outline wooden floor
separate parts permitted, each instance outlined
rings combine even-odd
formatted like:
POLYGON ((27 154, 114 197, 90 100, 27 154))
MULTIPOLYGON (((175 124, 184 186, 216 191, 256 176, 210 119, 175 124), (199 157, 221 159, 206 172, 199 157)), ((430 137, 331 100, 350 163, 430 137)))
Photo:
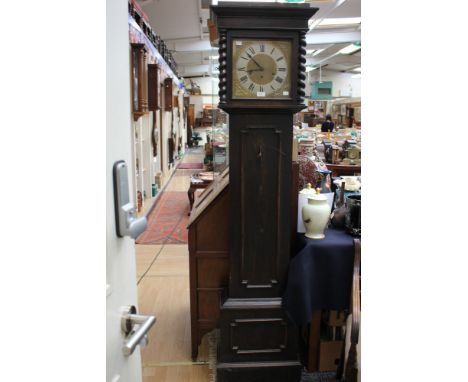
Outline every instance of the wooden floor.
POLYGON ((136 245, 139 310, 142 314, 151 314, 156 316, 157 322, 149 333, 149 345, 141 350, 144 382, 164 382, 191 381, 204 382, 210 380, 210 371, 208 367, 208 351, 207 340, 205 339, 200 349, 200 356, 194 364, 191 359, 190 336, 190 315, 188 249, 187 245, 136 245))
MULTIPOLYGON (((208 345, 207 337, 203 340, 197 362, 192 362, 191 356, 190 327, 189 270, 188 245, 169 244, 171 245, 136 245, 136 258, 139 306, 138 311, 142 314, 156 315, 157 321, 149 333, 149 344, 141 350, 143 382, 207 382, 211 380, 211 372, 208 365, 208 345)), ((167 188, 173 191, 186 191, 188 187, 187 179, 189 174, 178 169, 167 188)), ((190 160, 198 159, 191 155, 190 160)))

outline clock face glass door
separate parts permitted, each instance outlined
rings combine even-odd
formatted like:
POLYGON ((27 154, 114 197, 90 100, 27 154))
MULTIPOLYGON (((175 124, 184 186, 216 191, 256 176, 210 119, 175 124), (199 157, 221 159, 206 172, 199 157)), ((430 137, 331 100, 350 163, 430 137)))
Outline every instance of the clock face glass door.
POLYGON ((291 99, 291 40, 264 40, 242 39, 233 39, 232 84, 232 99, 291 99))

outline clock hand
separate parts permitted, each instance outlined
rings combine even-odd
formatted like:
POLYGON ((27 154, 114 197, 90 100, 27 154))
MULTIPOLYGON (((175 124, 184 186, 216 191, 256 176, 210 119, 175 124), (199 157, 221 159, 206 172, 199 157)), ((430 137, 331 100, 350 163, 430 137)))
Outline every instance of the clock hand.
POLYGON ((257 63, 253 58, 252 56, 252 59, 257 66, 263 71, 265 69, 257 63))
POLYGON ((255 69, 247 70, 247 73, 250 74, 252 72, 258 71, 262 71, 265 69, 261 68, 259 69, 255 69))
POLYGON ((247 54, 252 61, 262 70, 264 70, 262 66, 260 66, 257 62, 253 57, 254 56, 252 56, 247 53, 247 54))

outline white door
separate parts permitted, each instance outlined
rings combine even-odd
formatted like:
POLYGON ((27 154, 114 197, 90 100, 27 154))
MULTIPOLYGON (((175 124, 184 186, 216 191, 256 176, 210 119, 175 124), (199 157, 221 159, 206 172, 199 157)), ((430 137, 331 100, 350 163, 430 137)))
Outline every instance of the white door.
MULTIPOLYGON (((130 354, 124 354, 124 346, 130 338, 135 339, 130 332, 127 336, 122 327, 122 316, 127 306, 138 306, 137 297, 135 254, 134 239, 128 236, 121 237, 117 236, 114 202, 113 168, 115 162, 124 160, 127 165, 127 171, 132 167, 131 137, 130 82, 130 64, 127 10, 127 0, 107 0, 106 5, 106 124, 106 228, 106 332, 106 382, 141 382, 141 369, 140 346, 134 346, 135 350, 130 354)), ((133 177, 129 172, 128 177, 128 194, 133 200, 133 177)), ((134 328, 143 328, 147 322, 144 317, 132 316, 136 320, 141 320, 134 328)))

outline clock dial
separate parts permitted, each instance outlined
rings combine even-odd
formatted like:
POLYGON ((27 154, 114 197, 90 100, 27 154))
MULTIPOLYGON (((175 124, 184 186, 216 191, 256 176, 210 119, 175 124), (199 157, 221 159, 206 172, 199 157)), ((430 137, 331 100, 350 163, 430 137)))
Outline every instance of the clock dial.
POLYGON ((242 99, 242 98, 251 99, 291 99, 290 65, 291 59, 291 42, 288 40, 235 40, 233 42, 233 58, 232 71, 233 85, 232 94, 233 98, 242 99))

